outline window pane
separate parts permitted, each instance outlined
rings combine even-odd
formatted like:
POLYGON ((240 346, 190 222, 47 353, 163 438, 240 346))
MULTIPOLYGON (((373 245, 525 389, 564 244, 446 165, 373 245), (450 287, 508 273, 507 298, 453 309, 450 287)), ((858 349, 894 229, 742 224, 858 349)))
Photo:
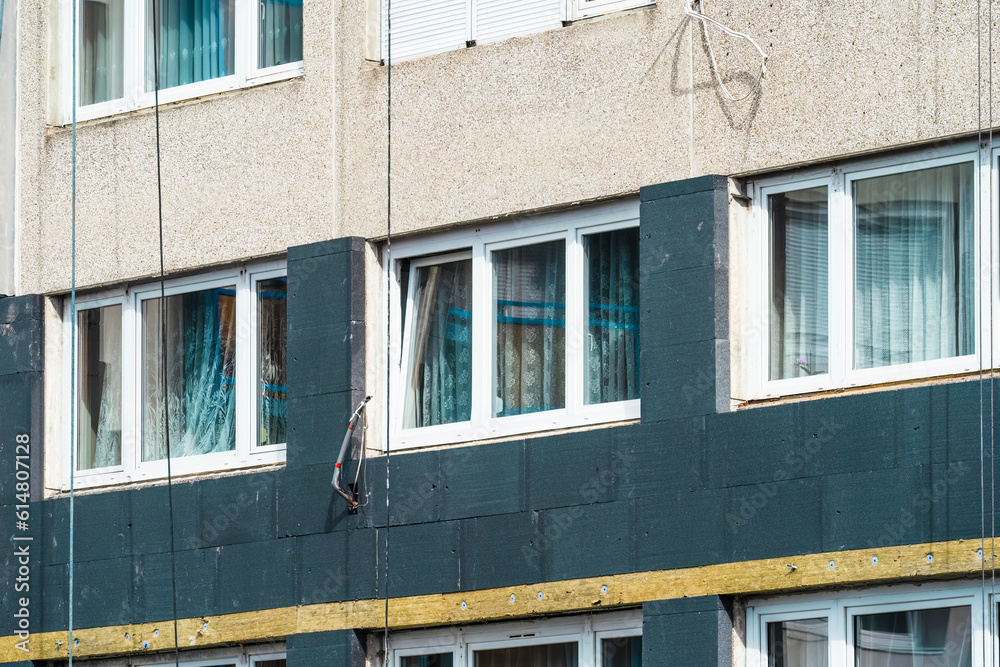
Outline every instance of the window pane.
POLYGON ((164 383, 166 387, 171 455, 177 457, 235 450, 235 377, 236 341, 235 289, 204 290, 167 297, 165 313, 166 331, 166 371, 164 380, 163 349, 161 342, 161 299, 153 298, 142 301, 143 340, 142 377, 143 402, 142 425, 143 430, 142 457, 143 461, 160 460, 166 458, 166 445, 164 417, 164 383))
POLYGON ((855 618, 856 667, 971 667, 971 606, 864 615, 855 618))
POLYGON ((604 638, 601 643, 601 658, 600 667, 640 667, 642 652, 642 636, 634 636, 630 637, 604 638))
POLYGON ((585 403, 592 404, 626 400, 639 398, 639 324, 638 227, 587 236, 585 242, 587 275, 588 333, 585 370, 585 403))
POLYGON ((258 401, 259 429, 257 443, 262 446, 277 444, 286 442, 286 412, 287 390, 286 368, 287 330, 287 280, 283 277, 270 280, 262 280, 257 283, 258 311, 258 369, 258 401))
POLYGON ((855 368, 869 368, 972 354, 974 350, 973 222, 974 200, 973 167, 972 162, 856 181, 853 188, 855 207, 855 266, 854 305, 855 368))
POLYGON ((159 53, 160 90, 168 88, 222 77, 234 74, 234 0, 147 0, 146 75, 146 91, 153 91, 155 82, 153 66, 154 58, 153 24, 155 3, 160 36, 159 53))
POLYGON ((273 660, 265 660, 261 661, 259 660, 254 663, 255 667, 286 667, 286 659, 275 659, 273 660))
POLYGON ((467 421, 471 418, 472 341, 471 259, 417 268, 410 337, 410 357, 407 379, 403 420, 404 429, 467 421))
POLYGON ((774 380, 818 374, 828 372, 828 207, 827 188, 823 186, 769 196, 770 236, 770 379, 774 380))
POLYGON ((526 646, 480 651, 475 651, 475 667, 576 667, 578 663, 578 644, 573 642, 559 644, 526 646))
POLYGON ((825 667, 829 664, 828 621, 824 618, 819 619, 807 619, 787 621, 767 624, 768 658, 768 667, 825 667))
POLYGON ((78 443, 77 470, 83 470, 121 465, 121 441, 122 387, 121 346, 122 306, 116 305, 79 312, 79 358, 78 443))
POLYGON ((413 656, 408 656, 401 658, 401 667, 452 667, 453 663, 453 657, 452 653, 413 656))
POLYGON ((259 6, 258 67, 264 68, 302 60, 302 28, 303 6, 302 0, 260 0, 259 6))
POLYGON ((493 252, 495 309, 496 315, 496 390, 493 414, 497 416, 510 416, 565 407, 565 244, 562 240, 493 252))
POLYGON ((123 94, 123 0, 81 0, 79 8, 80 38, 79 87, 80 91, 79 104, 83 106, 121 98, 123 94))

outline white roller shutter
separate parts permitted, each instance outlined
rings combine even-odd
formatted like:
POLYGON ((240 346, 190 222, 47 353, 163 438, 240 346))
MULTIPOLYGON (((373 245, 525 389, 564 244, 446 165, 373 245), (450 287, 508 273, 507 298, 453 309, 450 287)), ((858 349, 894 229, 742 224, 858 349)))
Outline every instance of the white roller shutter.
MULTIPOLYGON (((465 48, 470 33, 468 23, 468 0, 391 0, 392 60, 396 62, 456 49, 465 48)), ((383 59, 388 60, 388 32, 387 9, 390 3, 382 0, 382 49, 383 59)))
POLYGON ((478 9, 476 18, 477 22, 475 36, 477 44, 500 40, 510 37, 538 32, 562 26, 562 0, 477 0, 478 9))

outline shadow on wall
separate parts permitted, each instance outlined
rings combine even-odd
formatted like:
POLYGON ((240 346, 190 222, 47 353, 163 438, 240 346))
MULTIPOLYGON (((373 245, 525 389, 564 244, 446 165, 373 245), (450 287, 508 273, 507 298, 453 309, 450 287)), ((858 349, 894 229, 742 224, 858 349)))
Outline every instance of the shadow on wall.
POLYGON ((680 58, 686 32, 691 28, 694 21, 691 17, 685 16, 658 54, 646 74, 646 78, 650 77, 664 59, 673 44, 673 55, 670 74, 670 90, 675 97, 690 95, 700 91, 712 90, 722 112, 731 128, 748 133, 758 112, 762 95, 761 77, 748 69, 726 74, 720 71, 715 60, 711 37, 705 24, 700 22, 700 37, 699 41, 704 59, 703 65, 713 75, 710 82, 682 86, 680 80, 680 58), (726 96, 729 89, 734 89, 733 100, 726 96))

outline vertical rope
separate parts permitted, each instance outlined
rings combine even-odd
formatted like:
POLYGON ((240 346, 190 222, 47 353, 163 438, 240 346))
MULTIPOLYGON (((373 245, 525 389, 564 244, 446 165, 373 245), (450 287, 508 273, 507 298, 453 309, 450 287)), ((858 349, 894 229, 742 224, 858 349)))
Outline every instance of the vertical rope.
MULTIPOLYGON (((980 329, 979 376, 980 404, 980 489, 981 511, 981 587, 984 594, 986 589, 986 580, 985 563, 986 559, 985 540, 986 529, 985 522, 985 455, 984 451, 986 414, 985 409, 984 376, 984 362, 986 342, 982 325, 980 329)), ((982 82, 982 13, 981 0, 977 0, 977 135, 978 141, 977 148, 981 153, 983 145, 982 82)), ((977 194, 976 219, 977 225, 982 221, 981 186, 977 194)), ((983 609, 983 625, 987 627, 992 612, 988 609, 983 609)), ((983 290, 981 270, 976 272, 979 288, 976 295, 981 295, 983 290)), ((990 664, 985 641, 982 646, 984 665, 990 664)), ((992 255, 992 247, 988 247, 984 258, 981 243, 980 248, 981 262, 992 255)), ((992 358, 992 341, 990 340, 990 355, 992 358)), ((991 147, 987 148, 987 155, 991 154, 991 147)), ((992 331, 991 323, 987 330, 992 331)), ((986 261, 988 267, 992 262, 986 261)), ((992 274, 989 279, 992 285, 992 274)), ((986 206, 992 206, 989 201, 986 206)), ((986 605, 991 606, 987 600, 986 605)), ((992 178, 991 173, 988 178, 992 178)))
POLYGON ((392 63, 391 51, 392 47, 391 28, 391 0, 386 0, 387 86, 387 205, 386 276, 386 393, 386 517, 385 554, 385 596, 383 645, 384 657, 383 666, 388 665, 389 655, 389 549, 390 505, 389 495, 390 483, 390 465, 391 447, 390 443, 391 425, 391 371, 392 361, 391 330, 392 273, 391 240, 392 235, 391 216, 392 194, 391 190, 392 138, 392 123, 391 119, 392 101, 391 71, 392 63))
POLYGON ((73 665, 73 633, 75 530, 75 477, 77 436, 76 431, 76 389, 77 385, 76 362, 77 319, 76 310, 76 179, 77 145, 77 22, 78 0, 73 0, 71 37, 72 41, 71 93, 71 279, 70 319, 71 339, 70 438, 70 480, 68 566, 68 635, 69 667, 73 665))
POLYGON ((175 666, 179 667, 179 657, 175 541, 171 459, 167 365, 167 323, 168 310, 165 292, 165 273, 163 231, 162 184, 161 165, 159 100, 160 78, 160 45, 159 12, 160 4, 158 0, 152 4, 153 20, 154 72, 154 103, 156 150, 158 223, 160 274, 160 301, 161 349, 164 433, 166 449, 168 512, 170 546, 171 592, 173 623, 175 666))
MULTIPOLYGON (((994 355, 994 279, 992 265, 989 277, 989 334, 990 356, 989 374, 990 396, 990 442, 991 484, 991 594, 989 605, 990 634, 996 631, 996 602, 991 595, 995 593, 996 577, 996 562, 995 476, 996 470, 994 451, 995 434, 994 355)), ((987 210, 987 224, 989 231, 989 251, 991 258, 993 251, 993 229, 992 218, 993 186, 994 175, 993 168, 993 81, 992 0, 988 4, 988 122, 988 145, 987 154, 989 158, 987 210)), ((994 663, 994 642, 990 642, 991 654, 990 666, 994 663)))

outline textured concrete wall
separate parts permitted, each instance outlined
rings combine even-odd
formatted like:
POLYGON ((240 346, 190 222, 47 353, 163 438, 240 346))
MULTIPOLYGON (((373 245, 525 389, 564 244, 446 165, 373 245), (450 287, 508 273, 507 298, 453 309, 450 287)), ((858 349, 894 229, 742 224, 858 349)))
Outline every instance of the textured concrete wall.
MULTIPOLYGON (((304 4, 304 77, 160 109, 161 132, 165 261, 168 272, 284 252, 288 246, 337 236, 333 216, 333 169, 332 2, 324 0, 304 4)), ((77 199, 77 283, 84 287, 150 276, 159 271, 154 115, 148 111, 84 124, 78 130, 77 199)), ((68 128, 46 127, 47 19, 45 0, 22 0, 21 58, 22 132, 21 241, 22 293, 63 291, 70 287, 70 211, 71 133, 68 128)))
MULTIPOLYGON (((822 3, 811 0, 704 0, 704 13, 757 38, 770 57, 767 76, 756 94, 750 86, 759 63, 750 45, 709 28, 707 43, 700 23, 686 20, 680 0, 662 0, 654 7, 547 32, 401 63, 392 68, 394 231, 414 230, 637 190, 642 186, 710 173, 732 174, 824 159, 973 131, 976 126, 976 7, 956 0, 822 3), (734 96, 751 95, 737 103, 724 100, 709 64, 708 43, 734 96)), ((365 0, 345 0, 338 15, 339 137, 338 230, 367 237, 384 233, 386 69, 358 67, 363 27, 357 20, 365 0)))
MULTIPOLYGON (((760 1, 705 0, 704 12, 756 37, 769 55, 769 72, 758 91, 751 86, 758 64, 750 45, 685 18, 679 0, 663 0, 656 6, 533 35, 401 63, 393 67, 393 179, 395 231, 418 230, 636 191, 642 186, 709 173, 742 174, 974 131, 977 122, 975 6, 955 0, 820 3, 807 0, 760 1), (723 97, 709 63, 709 43, 732 93, 748 99, 732 103, 723 97)), ((305 77, 164 110, 162 124, 167 270, 199 267, 284 251, 287 246, 338 236, 378 237, 386 230, 386 69, 364 61, 367 0, 318 1, 305 4, 305 77)), ((82 126, 79 137, 78 284, 89 286, 149 276, 158 270, 152 115, 140 115, 82 126)), ((69 132, 45 127, 46 1, 23 0, 21 22, 22 292, 57 292, 69 288, 69 132)))

